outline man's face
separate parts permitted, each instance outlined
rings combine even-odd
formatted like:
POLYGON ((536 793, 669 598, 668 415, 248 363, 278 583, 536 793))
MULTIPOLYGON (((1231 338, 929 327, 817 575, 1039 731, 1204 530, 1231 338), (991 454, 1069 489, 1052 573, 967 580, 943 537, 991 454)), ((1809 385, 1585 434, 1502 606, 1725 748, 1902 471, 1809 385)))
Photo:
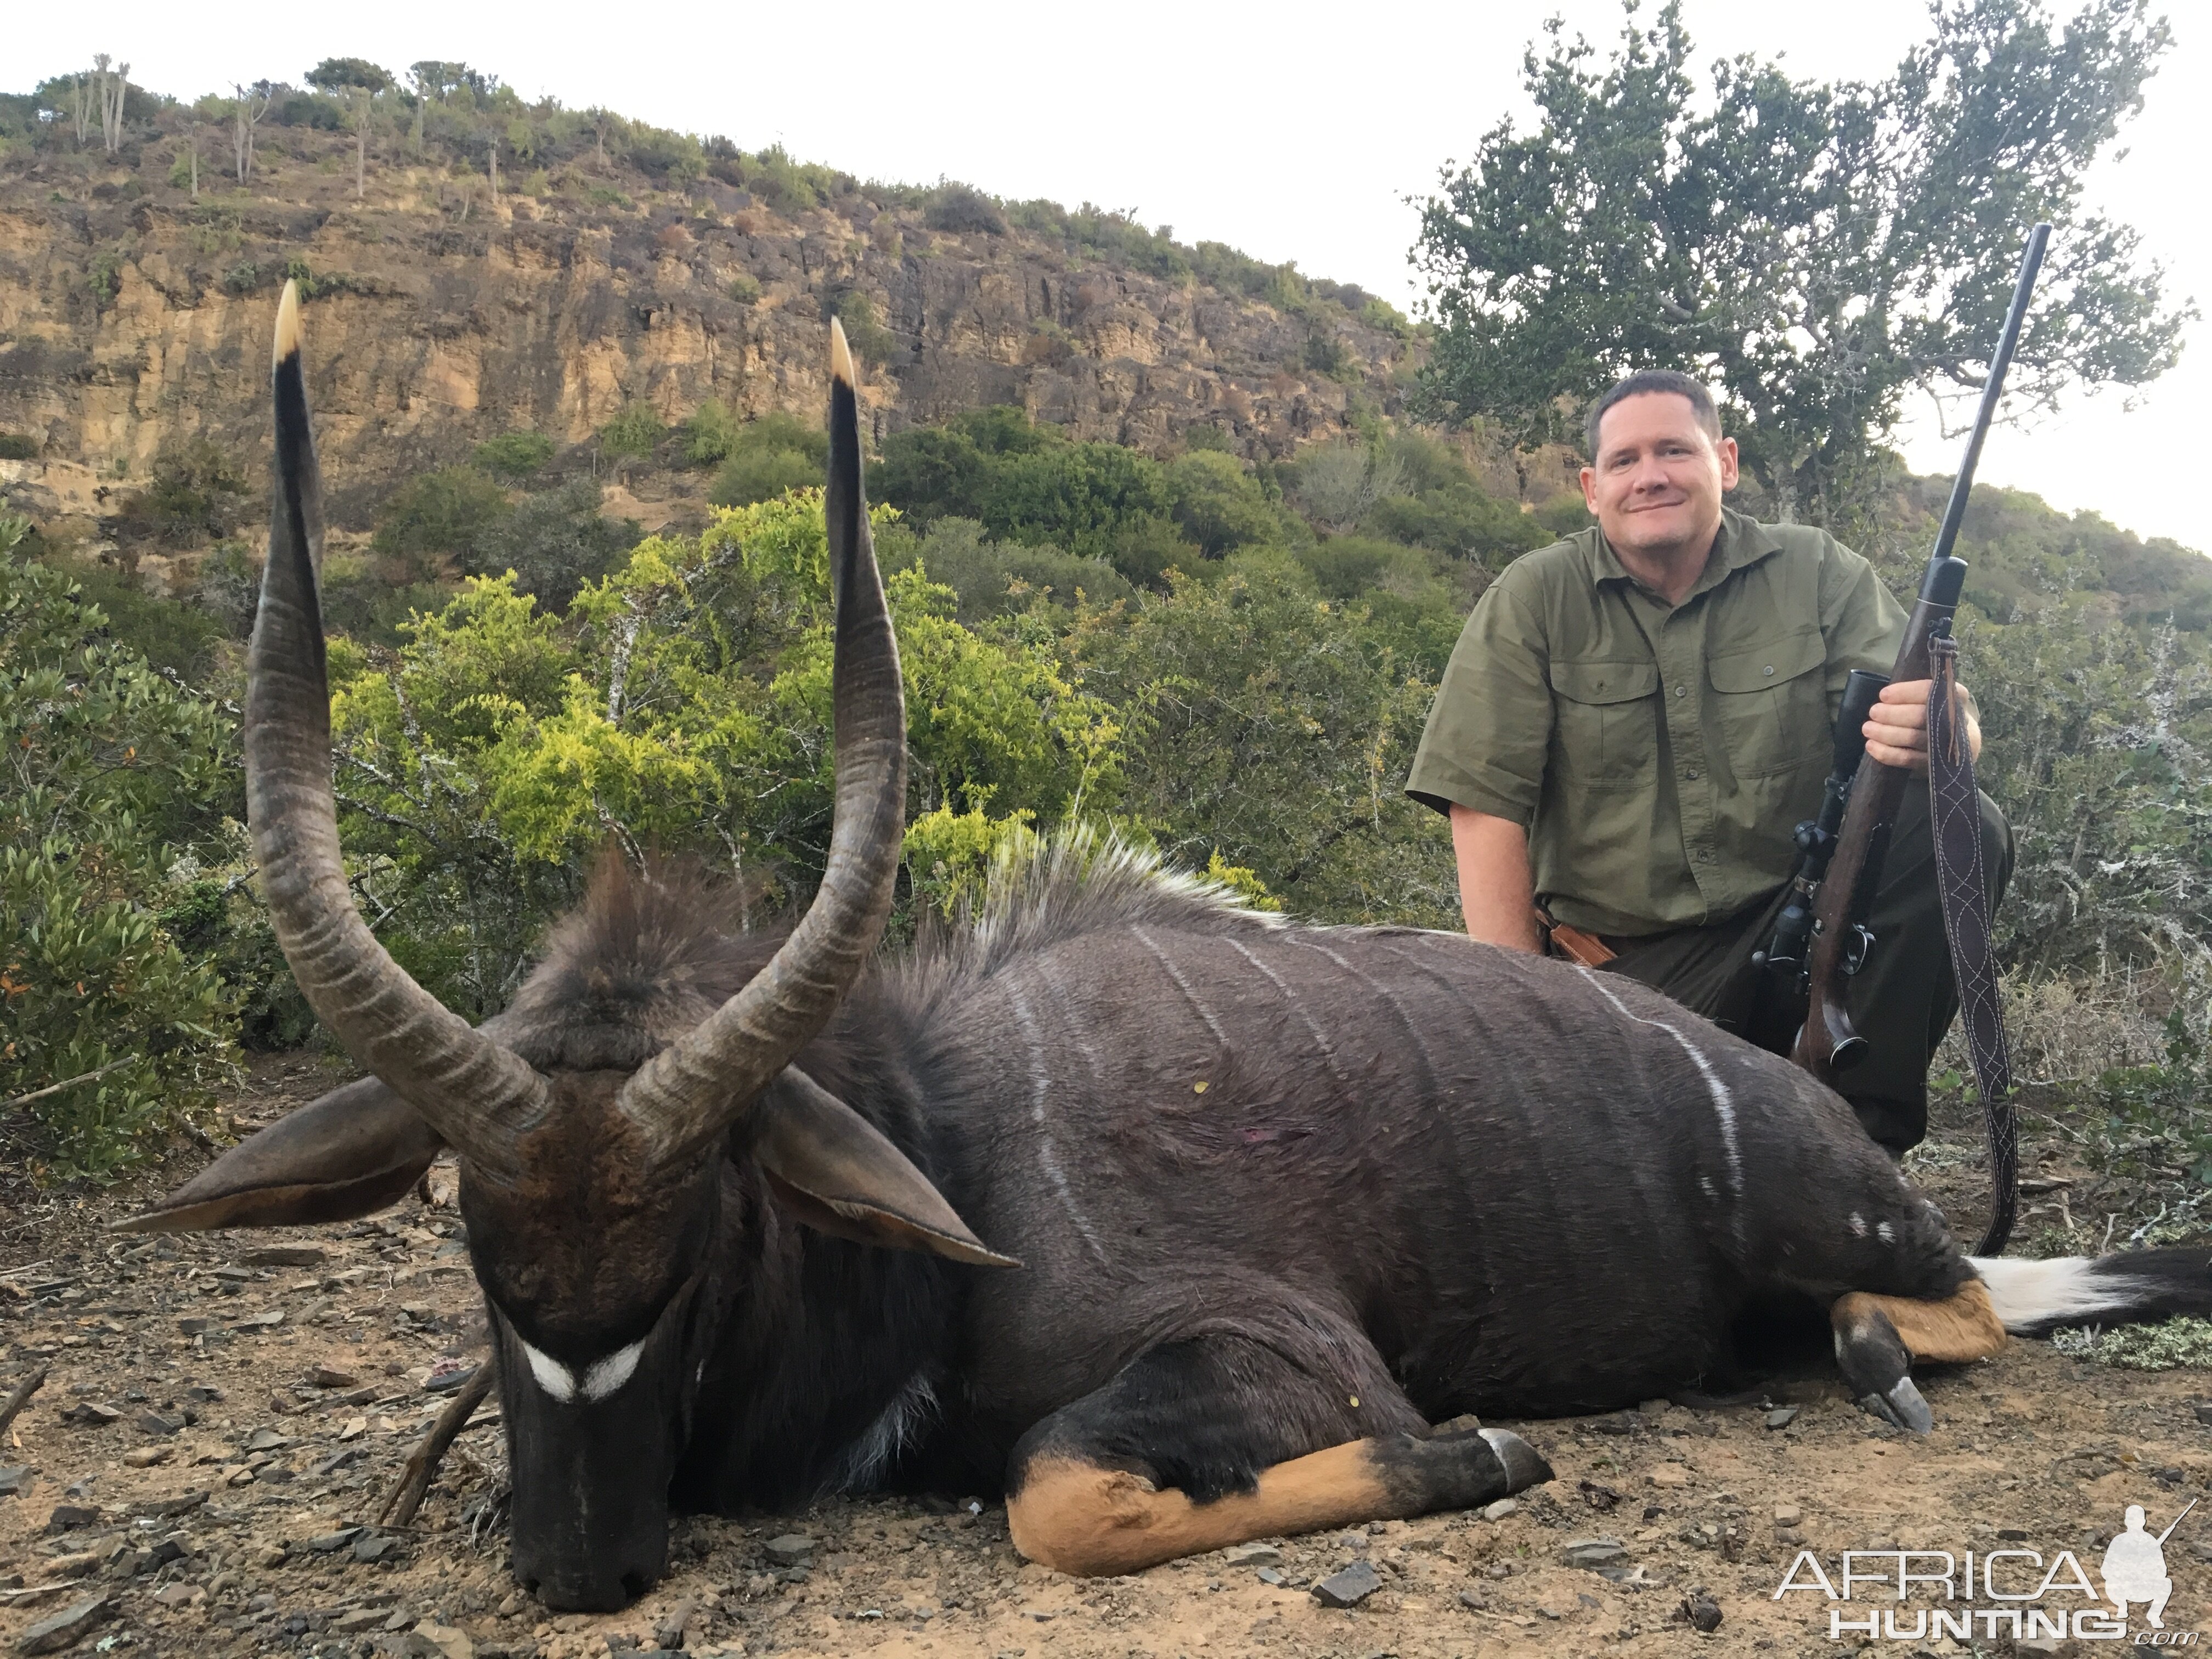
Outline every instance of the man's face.
POLYGON ((1714 441, 1701 428, 1688 398, 1672 392, 1652 392, 1627 397, 1604 412, 1595 463, 1580 472, 1587 504, 1613 547, 1662 556, 1678 550, 1705 552, 1719 525, 1722 494, 1737 482, 1737 449, 1733 438, 1714 441))

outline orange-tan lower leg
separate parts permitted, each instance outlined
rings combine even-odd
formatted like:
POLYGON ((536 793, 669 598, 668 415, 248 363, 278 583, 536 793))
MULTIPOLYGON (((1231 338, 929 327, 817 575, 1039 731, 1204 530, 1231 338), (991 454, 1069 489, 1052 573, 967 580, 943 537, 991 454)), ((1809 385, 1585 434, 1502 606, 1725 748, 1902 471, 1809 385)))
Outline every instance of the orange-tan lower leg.
POLYGON ((1914 1360, 1960 1362, 1991 1356, 2004 1348, 2008 1336, 1993 1308, 1985 1285, 1978 1278, 1969 1278, 1950 1297, 1935 1301, 1853 1292, 1838 1299, 1832 1312, 1845 1320, 1863 1308, 1877 1309, 1887 1316, 1914 1360))
POLYGON ((1029 1465, 1007 1505, 1012 1542, 1023 1556, 1066 1573, 1092 1576, 1133 1572, 1165 1561, 1251 1540, 1486 1502, 1553 1474, 1541 1456, 1516 1435, 1472 1431, 1425 1437, 1406 1435, 1352 1442, 1275 1464, 1261 1472, 1254 1491, 1197 1504, 1179 1489, 1161 1490, 1143 1477, 1062 1455, 1041 1456, 1029 1465))

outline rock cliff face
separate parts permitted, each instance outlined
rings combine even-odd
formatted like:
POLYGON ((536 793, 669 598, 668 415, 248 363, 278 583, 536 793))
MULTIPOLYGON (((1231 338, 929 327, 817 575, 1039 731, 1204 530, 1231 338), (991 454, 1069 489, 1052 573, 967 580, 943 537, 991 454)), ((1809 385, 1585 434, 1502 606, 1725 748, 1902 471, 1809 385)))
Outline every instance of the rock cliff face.
POLYGON ((0 493, 42 524, 91 530, 171 441, 204 434, 258 469, 268 446, 263 378, 276 297, 288 267, 312 274, 308 335, 319 433, 336 523, 360 529, 398 477, 465 457, 471 444, 519 427, 579 445, 626 404, 647 403, 672 423, 715 396, 743 416, 783 410, 813 421, 825 400, 823 318, 865 295, 880 327, 861 338, 878 434, 986 404, 1014 403, 1072 433, 1163 451, 1194 424, 1218 426, 1244 453, 1277 455, 1344 427, 1354 405, 1395 412, 1409 371, 1407 343, 1328 300, 1302 313, 1094 261, 1024 234, 931 231, 915 210, 883 210, 863 193, 784 215, 711 181, 672 194, 548 198, 459 193, 442 173, 396 169, 373 175, 368 201, 312 147, 337 135, 290 134, 251 192, 205 191, 196 204, 151 160, 105 172, 19 165, 0 174, 0 431, 34 441, 35 459, 0 462, 0 493))

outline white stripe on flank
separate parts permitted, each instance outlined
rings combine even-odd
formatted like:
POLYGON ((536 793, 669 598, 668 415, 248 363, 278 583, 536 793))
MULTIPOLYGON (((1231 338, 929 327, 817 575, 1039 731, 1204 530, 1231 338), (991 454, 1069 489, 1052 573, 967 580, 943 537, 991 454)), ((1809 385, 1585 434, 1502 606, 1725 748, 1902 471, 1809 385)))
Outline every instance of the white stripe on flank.
MULTIPOLYGON (((1226 942, 1270 981, 1305 1026, 1340 1086, 1349 1090, 1350 1085, 1337 1060, 1333 1044, 1283 980, 1267 963, 1239 941, 1231 938, 1226 942)), ((1342 966, 1341 958, 1334 958, 1334 953, 1325 952, 1342 966)), ((1284 935, 1285 939, 1295 939, 1296 935, 1284 935)))
POLYGON ((1998 1319, 2009 1329, 2054 1320, 2085 1318, 2130 1310, 2146 1287, 2136 1281, 2116 1274, 2096 1273, 2097 1258, 2073 1257, 2038 1260, 1968 1257, 1969 1263, 1984 1282, 1998 1319))
POLYGON ((580 1382, 571 1369, 527 1343, 520 1343, 533 1377, 545 1393, 562 1403, 573 1403, 580 1398, 587 1403, 601 1401, 620 1389, 634 1374, 645 1345, 641 1339, 591 1364, 580 1382))
POLYGON ((1101 1265, 1106 1265, 1107 1256, 1076 1199, 1059 1158, 1045 1114, 1051 1081, 1035 1018, 1019 992, 1009 991, 1009 1001, 1029 1049, 1031 1085, 1031 1121, 1037 1137, 1039 1162, 1068 1213, 1076 1230, 1101 1265))
POLYGON ((1220 1045, 1226 1050, 1231 1046, 1224 1032, 1215 1018, 1200 1000, 1167 954, 1158 946, 1143 927, 1132 927, 1132 933, 1158 960, 1220 1045))
POLYGON ((1706 1084, 1711 1097, 1723 1144, 1731 1195, 1741 1199, 1742 1192, 1742 1174, 1732 1095, 1706 1058, 1676 1027, 1665 1022, 1633 1015, 1591 969, 1577 966, 1577 969, 1624 1017, 1637 1024, 1657 1028, 1670 1036, 1693 1062, 1706 1084))

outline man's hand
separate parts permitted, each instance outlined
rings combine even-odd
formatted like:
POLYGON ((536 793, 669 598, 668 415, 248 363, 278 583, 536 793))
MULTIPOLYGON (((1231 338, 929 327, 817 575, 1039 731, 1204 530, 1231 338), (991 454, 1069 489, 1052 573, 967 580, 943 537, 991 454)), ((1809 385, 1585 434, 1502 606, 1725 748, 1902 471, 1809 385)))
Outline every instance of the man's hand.
MULTIPOLYGON (((1885 686, 1863 728, 1866 739, 1866 756, 1879 763, 1923 774, 1928 770, 1927 735, 1927 704, 1933 681, 1923 679, 1885 686)), ((1983 748, 1978 705, 1962 683, 1954 688, 1971 756, 1978 762, 1983 748)))

